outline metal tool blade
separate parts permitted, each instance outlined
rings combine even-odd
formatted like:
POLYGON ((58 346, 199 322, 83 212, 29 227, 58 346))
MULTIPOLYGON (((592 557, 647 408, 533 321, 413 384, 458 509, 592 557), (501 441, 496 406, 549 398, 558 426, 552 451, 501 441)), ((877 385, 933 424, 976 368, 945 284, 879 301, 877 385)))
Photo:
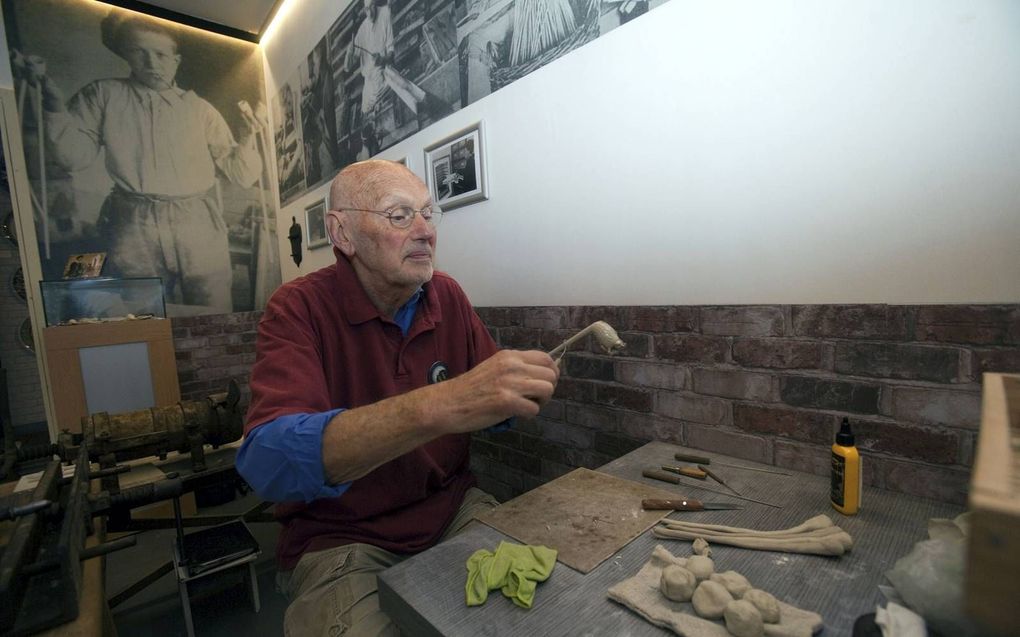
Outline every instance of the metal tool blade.
POLYGON ((702 505, 705 510, 737 510, 742 509, 745 507, 729 503, 717 503, 703 502, 702 505))

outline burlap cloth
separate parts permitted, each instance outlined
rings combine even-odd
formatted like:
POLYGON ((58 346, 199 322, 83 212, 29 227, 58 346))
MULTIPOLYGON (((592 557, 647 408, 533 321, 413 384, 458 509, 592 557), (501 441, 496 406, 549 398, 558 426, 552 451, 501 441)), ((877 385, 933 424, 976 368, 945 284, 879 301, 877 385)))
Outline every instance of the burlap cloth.
MULTIPOLYGON (((653 551, 650 559, 637 574, 615 585, 608 590, 608 596, 615 601, 624 605, 654 624, 671 630, 685 637, 731 637, 723 621, 706 620, 696 615, 691 603, 671 601, 660 593, 661 570, 670 564, 685 565, 686 559, 675 556, 659 544, 653 551)), ((780 601, 780 622, 776 624, 765 624, 765 635, 769 637, 809 637, 822 627, 822 617, 816 613, 803 610, 780 601)))

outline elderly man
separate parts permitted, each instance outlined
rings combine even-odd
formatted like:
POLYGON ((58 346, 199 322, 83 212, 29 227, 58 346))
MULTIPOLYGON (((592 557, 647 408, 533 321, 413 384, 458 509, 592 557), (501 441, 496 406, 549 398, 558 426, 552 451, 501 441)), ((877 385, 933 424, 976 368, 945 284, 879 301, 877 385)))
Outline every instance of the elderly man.
POLYGON ((420 179, 400 164, 377 159, 349 165, 332 182, 328 228, 337 263, 286 284, 273 295, 260 323, 245 441, 238 455, 237 468, 263 498, 279 502, 276 513, 283 526, 277 550, 281 587, 291 600, 284 626, 290 635, 352 635, 396 633, 388 618, 378 610, 376 573, 460 530, 474 514, 496 505, 494 498, 477 489, 468 462, 469 434, 516 416, 533 416, 553 394, 559 371, 550 356, 540 351, 499 351, 456 281, 433 268, 437 225, 441 214, 420 179))
MULTIPOLYGON (((226 312, 231 311, 231 272, 227 231, 216 189, 217 169, 234 182, 247 188, 257 180, 263 166, 250 129, 238 144, 220 113, 202 97, 177 87, 175 78, 181 59, 174 33, 160 22, 115 10, 101 22, 102 43, 128 63, 130 77, 98 80, 83 87, 66 105, 56 84, 44 75, 44 65, 36 59, 31 78, 42 87, 49 159, 68 170, 86 169, 104 149, 105 163, 114 185, 100 212, 97 230, 107 241, 114 272, 122 276, 161 276, 168 301, 205 307, 226 312)), ((254 116, 241 112, 248 128, 259 125, 254 116)))

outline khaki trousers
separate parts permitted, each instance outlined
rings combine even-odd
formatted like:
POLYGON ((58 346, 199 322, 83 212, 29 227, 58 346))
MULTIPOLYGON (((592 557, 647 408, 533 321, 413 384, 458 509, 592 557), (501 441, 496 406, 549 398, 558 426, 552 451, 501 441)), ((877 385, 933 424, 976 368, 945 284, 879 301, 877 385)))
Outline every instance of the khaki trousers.
MULTIPOLYGON (((289 637, 321 636, 326 637, 355 637, 400 634, 397 628, 379 608, 377 585, 377 574, 410 556, 395 554, 371 545, 357 543, 304 554, 293 571, 279 572, 277 579, 278 588, 290 601, 284 620, 284 633, 289 637)), ((472 518, 500 504, 494 497, 479 489, 473 487, 466 494, 463 502, 455 517, 440 539, 442 541, 471 527, 472 518)))

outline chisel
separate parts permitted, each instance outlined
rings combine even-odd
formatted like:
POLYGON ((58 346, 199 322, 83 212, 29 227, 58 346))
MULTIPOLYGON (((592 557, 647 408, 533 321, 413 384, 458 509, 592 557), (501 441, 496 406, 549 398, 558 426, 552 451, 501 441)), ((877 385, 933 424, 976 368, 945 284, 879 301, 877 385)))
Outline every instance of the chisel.
POLYGON ((662 470, 681 475, 701 480, 705 480, 708 474, 703 469, 697 469, 688 467, 676 466, 661 466, 662 470))

